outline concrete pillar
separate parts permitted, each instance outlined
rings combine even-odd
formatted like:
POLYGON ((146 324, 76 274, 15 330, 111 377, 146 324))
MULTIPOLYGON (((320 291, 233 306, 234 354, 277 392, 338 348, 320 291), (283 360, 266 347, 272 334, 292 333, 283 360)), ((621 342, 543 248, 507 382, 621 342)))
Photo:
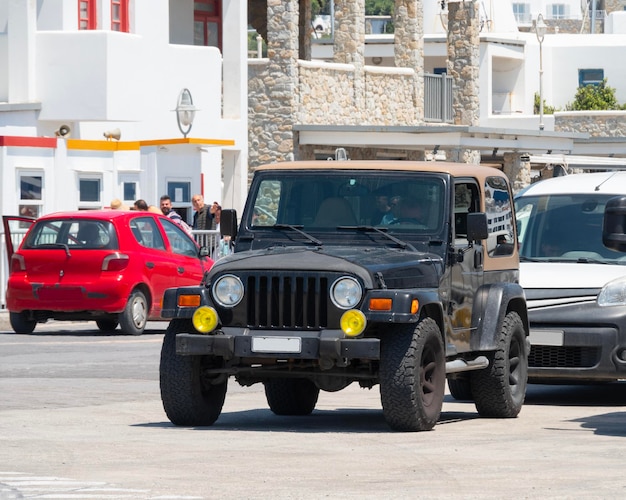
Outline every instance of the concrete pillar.
POLYGON ((354 99, 356 109, 353 116, 360 117, 365 105, 365 77, 364 73, 365 55, 365 0, 335 0, 334 52, 334 62, 354 65, 354 99))
POLYGON ((479 49, 480 15, 478 1, 448 1, 448 34, 447 38, 448 58, 448 74, 453 77, 453 117, 455 125, 479 125, 479 49))
POLYGON ((271 137, 268 149, 273 152, 277 161, 293 160, 294 146, 294 133, 292 129, 297 112, 298 72, 297 62, 299 53, 299 0, 267 0, 267 40, 269 64, 268 75, 266 82, 269 93, 269 102, 268 117, 271 122, 269 126, 271 137))
POLYGON ((506 174, 510 181, 513 192, 516 193, 527 186, 531 183, 531 165, 528 155, 525 156, 520 153, 507 152, 503 154, 504 158, 503 171, 506 174))
POLYGON ((7 30, 8 52, 8 103, 17 103, 32 102, 36 100, 35 72, 35 44, 37 0, 8 0, 8 17, 7 30))
POLYGON ((422 0, 395 0, 394 25, 394 50, 395 66, 415 69, 414 85, 415 91, 415 107, 418 121, 423 123, 424 111, 424 85, 423 44, 423 7, 422 0))

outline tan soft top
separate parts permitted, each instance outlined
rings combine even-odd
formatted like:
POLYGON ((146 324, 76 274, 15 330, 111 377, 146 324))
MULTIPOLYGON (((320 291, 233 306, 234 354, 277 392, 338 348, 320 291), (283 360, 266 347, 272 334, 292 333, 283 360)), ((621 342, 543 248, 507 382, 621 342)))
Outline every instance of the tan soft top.
POLYGON ((257 167, 255 171, 280 170, 379 170, 390 171, 447 173, 455 177, 474 177, 478 179, 483 179, 490 176, 506 177, 501 171, 495 168, 464 163, 425 161, 382 160, 335 161, 299 161, 274 163, 257 167))

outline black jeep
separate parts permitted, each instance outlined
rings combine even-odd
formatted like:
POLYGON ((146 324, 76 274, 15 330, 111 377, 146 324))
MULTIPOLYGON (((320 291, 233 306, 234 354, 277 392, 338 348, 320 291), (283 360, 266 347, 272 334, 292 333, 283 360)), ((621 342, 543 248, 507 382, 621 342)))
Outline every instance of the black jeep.
POLYGON ((200 286, 168 289, 163 304, 163 317, 172 319, 164 338, 160 367, 161 396, 166 414, 175 425, 212 425, 221 414, 230 375, 242 386, 263 382, 270 410, 279 415, 308 415, 314 410, 320 390, 339 391, 354 382, 367 389, 379 384, 384 418, 393 429, 404 431, 430 430, 441 414, 446 378, 453 398, 473 400, 480 415, 505 418, 518 416, 525 397, 527 379, 528 323, 524 292, 518 283, 518 257, 514 210, 508 180, 498 169, 453 163, 395 161, 285 162, 257 168, 238 229, 234 211, 222 211, 222 234, 233 243, 233 253, 217 261, 200 286))

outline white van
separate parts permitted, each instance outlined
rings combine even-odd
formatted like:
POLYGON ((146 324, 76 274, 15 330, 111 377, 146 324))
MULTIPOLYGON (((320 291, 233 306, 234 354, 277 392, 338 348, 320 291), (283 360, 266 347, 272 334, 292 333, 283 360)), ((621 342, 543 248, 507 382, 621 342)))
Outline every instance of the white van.
POLYGON ((554 178, 533 184, 518 194, 515 201, 518 224, 520 263, 520 282, 526 293, 530 325, 529 381, 537 383, 600 381, 611 381, 626 377, 626 253, 608 249, 603 243, 603 226, 605 207, 608 201, 626 194, 626 171, 577 174, 554 178))

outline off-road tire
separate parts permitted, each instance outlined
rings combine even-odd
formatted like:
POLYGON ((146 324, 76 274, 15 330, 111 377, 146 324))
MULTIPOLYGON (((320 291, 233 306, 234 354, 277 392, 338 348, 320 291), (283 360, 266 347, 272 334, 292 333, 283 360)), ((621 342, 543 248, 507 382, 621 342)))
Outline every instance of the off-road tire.
POLYGON ((228 378, 220 378, 221 382, 214 384, 210 378, 203 376, 203 367, 215 366, 221 364, 221 360, 212 356, 180 356, 176 354, 176 333, 194 332, 191 320, 185 319, 176 319, 171 321, 164 335, 160 361, 160 388, 163 407, 168 418, 173 424, 180 426, 210 426, 215 422, 221 413, 224 403, 227 387, 228 378))
POLYGON ((427 318, 416 324, 399 325, 386 331, 381 343, 380 378, 380 391, 384 417, 391 428, 398 431, 423 431, 432 429, 439 419, 443 402, 446 381, 444 348, 440 330, 434 320, 427 318))
POLYGON ((266 399, 271 410, 275 415, 292 416, 302 416, 311 414, 314 409, 317 402, 320 390, 313 382, 307 379, 297 378, 289 379, 271 379, 264 382, 266 399))
POLYGON ((451 395, 455 400, 460 401, 474 401, 471 386, 470 375, 468 374, 464 376, 458 376, 455 378, 448 378, 448 387, 451 395))
POLYGON ((131 294, 124 310, 119 316, 119 323, 122 331, 127 334, 136 335, 141 335, 145 329, 149 313, 149 307, 148 302, 143 292, 136 290, 131 293, 131 294))
POLYGON ((98 319, 100 320, 96 320, 96 324, 99 330, 103 332, 110 332, 114 331, 117 327, 118 326, 118 322, 117 320, 107 319, 98 319))
POLYGON ((520 316, 515 312, 509 312, 504 319, 501 331, 498 338, 496 350, 488 355, 490 366, 486 369, 473 372, 471 378, 471 385, 475 403, 478 413, 484 417, 511 418, 518 416, 525 398, 528 374, 528 356, 525 330, 520 316))
POLYGON ((15 333, 22 334, 29 334, 33 332, 37 323, 37 321, 33 319, 27 319, 25 312, 10 312, 9 317, 11 326, 15 333))

